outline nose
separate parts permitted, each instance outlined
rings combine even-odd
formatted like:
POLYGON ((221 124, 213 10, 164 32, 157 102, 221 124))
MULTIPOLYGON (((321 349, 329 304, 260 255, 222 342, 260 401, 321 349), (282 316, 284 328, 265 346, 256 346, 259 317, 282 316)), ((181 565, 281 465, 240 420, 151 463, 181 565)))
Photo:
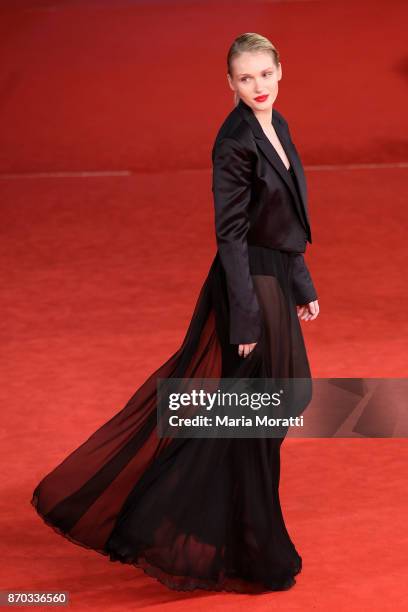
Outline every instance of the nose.
POLYGON ((255 92, 261 92, 262 90, 262 85, 260 80, 255 79, 255 92))

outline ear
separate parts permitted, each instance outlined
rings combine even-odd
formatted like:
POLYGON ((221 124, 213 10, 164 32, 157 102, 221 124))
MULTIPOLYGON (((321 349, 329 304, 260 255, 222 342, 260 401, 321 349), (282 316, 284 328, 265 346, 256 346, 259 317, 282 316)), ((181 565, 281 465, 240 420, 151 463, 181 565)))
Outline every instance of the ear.
POLYGON ((234 91, 235 91, 235 88, 232 82, 232 80, 228 72, 227 74, 227 79, 231 90, 234 91))
POLYGON ((280 81, 282 77, 282 66, 280 62, 279 61, 278 68, 278 81, 280 81))

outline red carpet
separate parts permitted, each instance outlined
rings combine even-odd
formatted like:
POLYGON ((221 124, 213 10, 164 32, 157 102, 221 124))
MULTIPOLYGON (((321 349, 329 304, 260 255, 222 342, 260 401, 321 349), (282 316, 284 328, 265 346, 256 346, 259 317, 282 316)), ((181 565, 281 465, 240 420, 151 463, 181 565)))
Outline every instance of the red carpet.
POLYGON ((225 75, 225 55, 234 37, 247 30, 267 35, 281 52, 283 77, 275 106, 287 119, 307 173, 313 236, 306 255, 318 291, 321 313, 315 321, 302 323, 314 376, 407 377, 407 209, 406 200, 408 171, 406 93, 407 68, 405 34, 408 11, 404 1, 306 2, 173 2, 117 0, 7 1, 0 8, 1 89, 0 148, 2 315, 0 319, 2 350, 2 460, 0 537, 4 547, 0 590, 69 590, 72 609, 117 611, 163 607, 169 610, 267 610, 275 607, 284 610, 406 610, 408 597, 405 575, 408 571, 406 449, 405 439, 288 440, 283 444, 281 494, 287 527, 305 563, 292 591, 253 596, 209 593, 173 593, 135 568, 110 564, 104 557, 72 545, 43 526, 28 502, 36 482, 125 404, 135 389, 179 347, 215 249, 211 185, 211 145, 221 121, 233 106, 225 75), (145 358, 145 346, 155 346, 154 358, 145 358))

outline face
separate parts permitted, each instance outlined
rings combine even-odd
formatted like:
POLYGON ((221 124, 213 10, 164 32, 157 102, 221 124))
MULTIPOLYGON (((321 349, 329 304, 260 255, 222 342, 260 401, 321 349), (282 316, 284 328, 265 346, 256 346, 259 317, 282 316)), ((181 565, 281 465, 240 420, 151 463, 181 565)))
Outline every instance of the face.
POLYGON ((232 61, 232 66, 233 76, 227 75, 228 81, 232 90, 237 92, 242 100, 255 111, 267 110, 271 108, 278 94, 278 83, 282 76, 282 68, 280 63, 276 66, 271 53, 262 51, 263 52, 244 52, 237 56, 232 61))

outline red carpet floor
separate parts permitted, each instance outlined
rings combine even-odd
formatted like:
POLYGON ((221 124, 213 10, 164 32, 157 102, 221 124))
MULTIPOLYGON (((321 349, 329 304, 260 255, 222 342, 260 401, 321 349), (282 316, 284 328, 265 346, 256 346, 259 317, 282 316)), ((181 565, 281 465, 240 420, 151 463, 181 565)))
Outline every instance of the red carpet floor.
POLYGON ((96 553, 74 546, 44 526, 29 504, 32 490, 42 476, 125 404, 138 385, 179 347, 215 250, 211 185, 211 147, 217 128, 233 105, 225 74, 225 55, 235 35, 255 30, 269 37, 280 50, 283 74, 276 106, 288 120, 308 178, 313 240, 306 255, 319 295, 321 313, 315 321, 302 323, 314 377, 407 377, 407 198, 408 168, 406 94, 408 68, 405 45, 408 10, 406 2, 322 1, 253 2, 92 0, 50 1, 6 0, 0 6, 0 79, 1 305, 2 384, 0 534, 3 549, 0 590, 69 590, 72 610, 244 610, 405 610, 408 604, 407 469, 406 439, 288 439, 282 447, 281 497, 287 527, 303 558, 304 568, 291 591, 255 596, 209 593, 174 593, 131 566, 114 565, 96 553))

